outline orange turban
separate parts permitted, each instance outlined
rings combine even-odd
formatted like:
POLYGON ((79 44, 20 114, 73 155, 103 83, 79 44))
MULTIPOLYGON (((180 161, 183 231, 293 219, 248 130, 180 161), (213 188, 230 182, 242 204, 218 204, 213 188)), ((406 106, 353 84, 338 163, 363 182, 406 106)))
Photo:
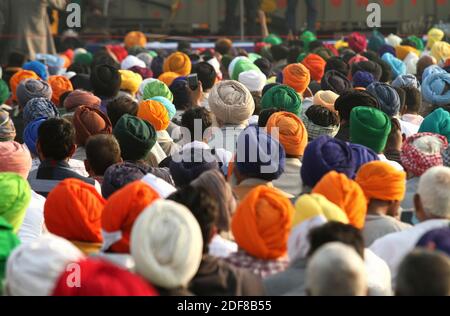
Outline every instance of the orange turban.
POLYGON ((136 181, 126 186, 112 195, 108 200, 102 214, 102 224, 104 239, 104 250, 110 250, 116 253, 130 253, 130 237, 132 228, 135 221, 142 211, 156 200, 160 198, 159 194, 148 185, 141 181, 136 181))
POLYGON ((285 67, 283 71, 283 84, 287 85, 294 89, 298 93, 303 94, 309 86, 311 78, 310 72, 304 65, 300 63, 292 64, 285 67))
POLYGON ((20 70, 11 77, 10 82, 10 86, 12 94, 13 100, 17 102, 17 96, 16 94, 17 88, 22 81, 27 79, 31 79, 40 80, 40 78, 35 72, 26 70, 20 70))
POLYGON ((294 114, 287 112, 277 112, 271 116, 267 124, 267 132, 270 134, 274 128, 278 128, 279 140, 285 150, 287 155, 298 156, 303 156, 306 147, 308 142, 308 136, 307 131, 302 121, 294 114))
POLYGON ((420 54, 418 50, 413 47, 409 46, 402 45, 395 47, 395 49, 397 58, 398 58, 403 61, 406 58, 408 54, 412 52, 413 53, 419 57, 420 57, 420 54))
POLYGON ((172 85, 173 81, 179 77, 181 76, 177 73, 173 72, 166 72, 159 76, 158 80, 162 81, 163 82, 169 87, 172 85))
POLYGON ((137 31, 132 31, 134 32, 130 32, 125 36, 124 43, 126 48, 128 49, 132 48, 136 46, 141 47, 145 47, 147 43, 147 38, 145 34, 141 32, 137 31))
POLYGON ((323 58, 316 54, 309 54, 302 62, 302 63, 305 67, 309 69, 311 76, 312 79, 318 82, 320 82, 325 72, 326 62, 323 58))
POLYGON ((76 132, 76 136, 77 144, 81 146, 85 146, 89 138, 96 135, 103 134, 112 134, 112 125, 107 115, 102 112, 98 109, 93 107, 85 106, 79 106, 75 112, 73 118, 73 125, 76 132))
POLYGON ((287 243, 292 223, 294 208, 291 202, 280 194, 276 189, 265 186, 259 186, 254 189, 242 200, 235 213, 232 220, 232 231, 238 245, 248 253, 255 257, 268 260, 282 257, 287 254, 287 243))
POLYGON ((59 57, 61 57, 64 61, 63 69, 67 69, 71 66, 72 62, 70 58, 66 55, 64 54, 60 54, 59 57))
POLYGON ((80 242, 98 243, 102 242, 101 227, 101 217, 104 206, 106 202, 93 186, 77 179, 66 179, 58 184, 53 191, 50 192, 45 203, 44 210, 45 224, 49 231, 51 233, 69 240, 80 242))
POLYGON ((53 92, 52 98, 52 102, 57 106, 59 107, 60 105, 60 100, 61 96, 67 92, 70 92, 74 90, 71 81, 67 78, 63 76, 50 76, 48 80, 53 92))
POLYGON ((167 129, 170 123, 169 113, 165 107, 159 102, 151 100, 143 101, 139 104, 138 112, 137 116, 142 119, 150 123, 154 127, 156 131, 162 131, 167 129))
POLYGON ((383 201, 403 201, 406 189, 406 173, 398 170, 385 162, 375 161, 366 164, 362 166, 357 174, 355 181, 359 184, 368 200, 375 199, 383 201))
POLYGON ((192 65, 189 57, 185 54, 180 52, 177 52, 172 54, 165 60, 163 68, 164 72, 174 72, 180 75, 181 76, 186 76, 190 74, 192 69, 192 65))
POLYGON ((313 190, 312 193, 321 194, 327 198, 331 202, 339 206, 347 215, 351 224, 360 230, 364 227, 367 210, 367 201, 363 191, 359 185, 354 181, 349 179, 346 175, 332 171, 322 178, 322 179, 313 190))

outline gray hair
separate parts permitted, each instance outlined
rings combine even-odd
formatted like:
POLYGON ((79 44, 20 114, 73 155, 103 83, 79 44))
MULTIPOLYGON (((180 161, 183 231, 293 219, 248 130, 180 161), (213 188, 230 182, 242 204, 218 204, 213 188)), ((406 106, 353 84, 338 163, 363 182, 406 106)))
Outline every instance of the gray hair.
POLYGON ((446 218, 450 219, 450 168, 441 166, 437 166, 430 169, 420 178, 418 186, 417 193, 420 196, 425 213, 429 216, 435 216, 441 218, 446 218))

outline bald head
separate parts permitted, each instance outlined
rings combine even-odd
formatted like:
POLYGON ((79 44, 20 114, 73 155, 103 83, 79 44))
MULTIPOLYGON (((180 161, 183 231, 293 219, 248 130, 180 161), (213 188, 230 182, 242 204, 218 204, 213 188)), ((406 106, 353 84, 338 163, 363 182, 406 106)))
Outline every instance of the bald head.
POLYGON ((368 291, 365 266, 363 259, 358 255, 354 249, 341 243, 329 243, 322 247, 316 252, 308 263, 306 284, 308 293, 312 296, 366 296, 368 291))

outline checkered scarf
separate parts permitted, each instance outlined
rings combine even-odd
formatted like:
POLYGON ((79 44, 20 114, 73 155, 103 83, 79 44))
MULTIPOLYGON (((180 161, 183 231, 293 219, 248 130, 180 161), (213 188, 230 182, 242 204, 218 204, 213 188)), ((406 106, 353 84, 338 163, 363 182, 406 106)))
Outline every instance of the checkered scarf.
POLYGON ((301 119, 303 122, 307 130, 308 134, 309 141, 312 141, 318 138, 318 137, 326 135, 334 138, 338 133, 340 129, 339 125, 335 125, 326 127, 318 125, 312 122, 307 116, 304 112, 301 115, 301 119))
POLYGON ((448 145, 447 139, 443 136, 437 134, 429 133, 419 133, 408 138, 403 145, 401 155, 401 161, 406 170, 411 173, 415 176, 420 177, 429 169, 436 166, 442 166, 444 162, 443 157, 441 153, 432 154, 424 153, 418 148, 414 146, 414 142, 419 139, 425 136, 433 136, 437 138, 442 141, 444 149, 447 149, 448 145))

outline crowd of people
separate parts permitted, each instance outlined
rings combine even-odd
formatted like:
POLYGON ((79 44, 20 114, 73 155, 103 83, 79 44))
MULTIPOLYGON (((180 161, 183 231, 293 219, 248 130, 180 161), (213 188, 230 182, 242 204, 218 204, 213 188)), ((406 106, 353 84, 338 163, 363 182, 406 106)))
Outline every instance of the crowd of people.
POLYGON ((305 31, 298 40, 286 42, 273 34, 256 43, 253 52, 235 48, 229 38, 218 39, 214 49, 192 49, 189 43, 181 41, 176 52, 147 50, 147 37, 138 31, 127 34, 123 42, 95 48, 76 46, 54 55, 39 54, 32 60, 17 51, 10 54, 0 73, 0 265, 1 294, 11 296, 159 296, 333 296, 381 296, 450 295, 450 46, 443 31, 433 28, 424 37, 353 33, 332 44, 319 41, 311 31, 305 31))

